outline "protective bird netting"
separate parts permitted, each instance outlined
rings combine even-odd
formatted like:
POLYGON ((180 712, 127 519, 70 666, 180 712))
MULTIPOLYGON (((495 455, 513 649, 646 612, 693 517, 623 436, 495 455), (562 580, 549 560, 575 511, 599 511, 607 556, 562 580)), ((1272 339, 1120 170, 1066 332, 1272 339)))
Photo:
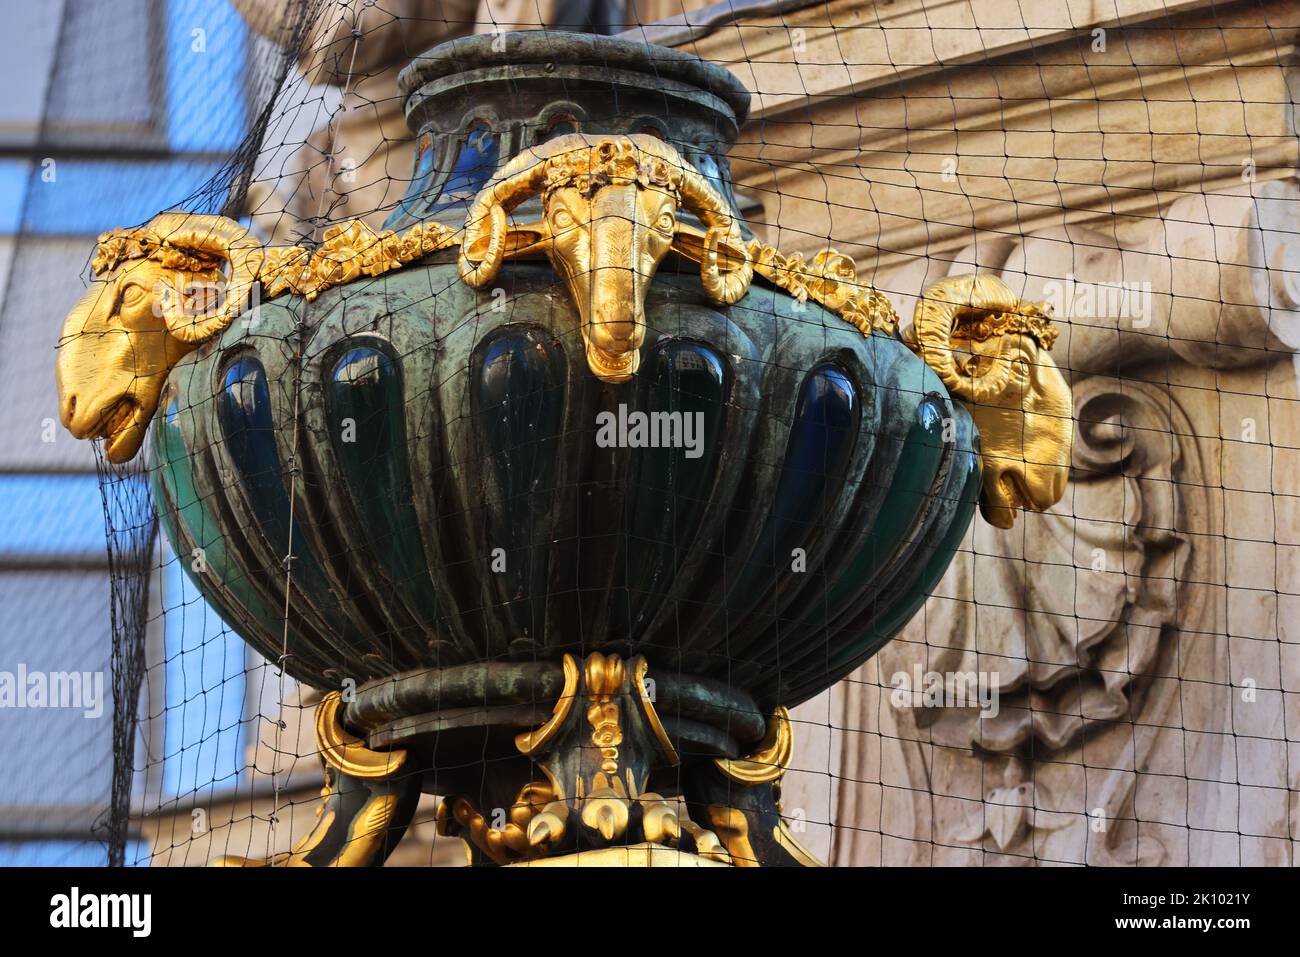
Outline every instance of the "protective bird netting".
MULTIPOLYGON (((310 852, 323 780, 315 722, 322 695, 336 690, 375 740, 440 750, 390 699, 350 697, 389 675, 487 662, 548 667, 493 699, 486 678, 437 711, 438 733, 466 728, 484 708, 522 732, 550 714, 561 651, 646 653, 666 674, 663 709, 691 728, 682 675, 708 674, 763 718, 790 703, 794 748, 779 800, 790 833, 828 863, 1292 864, 1300 827, 1300 645, 1292 624, 1296 566, 1298 267, 1294 51, 1300 19, 1286 3, 1139 5, 1126 16, 970 0, 956 5, 780 2, 317 0, 69 0, 31 23, 30 59, 46 70, 0 164, 17 197, 6 228, 0 354, 7 403, 0 542, 0 676, 20 710, 0 712, 19 770, 0 790, 5 853, 17 861, 191 865, 310 852), (51 385, 60 314, 122 262, 162 262, 196 286, 234 283, 244 236, 254 239, 261 285, 216 346, 156 327, 131 345, 123 395, 86 428, 96 453, 50 424, 79 422, 51 385), (909 411, 940 451, 889 418, 882 348, 925 358, 922 291, 973 273, 998 281, 983 309, 949 323, 953 367, 919 389, 909 411), (528 258, 528 242, 556 244, 606 185, 630 179, 676 205, 601 212, 651 234, 623 286, 598 251, 528 258), (630 385, 611 372, 630 350, 594 346, 607 299, 643 298, 646 356, 630 385), (610 455, 576 451, 575 435, 598 435, 597 408, 660 401, 676 416, 661 444, 614 416, 610 455), (497 228, 474 199, 520 153, 550 165, 497 228), (644 64, 563 37, 574 32, 671 47, 731 69, 736 89, 646 47, 644 64), (176 224, 94 245, 101 232, 149 224, 163 210, 226 217, 242 230, 206 247, 176 224), (509 59, 527 30, 545 30, 555 49, 539 81, 509 59), (634 119, 631 174, 591 143, 634 119), (726 302, 729 264, 765 250, 745 300, 726 302), (499 247, 509 279, 463 280, 499 247), (856 659, 835 643, 879 628, 882 640, 856 659), (126 463, 109 460, 129 420, 142 448, 126 463), (77 707, 57 704, 54 687, 70 673, 84 685, 77 707), (737 212, 735 233, 717 232, 710 195, 737 212), (590 327, 549 335, 572 300, 590 327), (81 508, 98 480, 106 539, 81 508), (419 58, 439 43, 477 36, 435 63, 419 58), (986 386, 1003 365, 1016 384, 1009 400, 986 386), (481 216, 481 245, 456 237, 467 217, 481 216), (109 676, 91 732, 93 674, 109 676), (575 173, 551 157, 580 150, 586 167, 575 173), (603 55, 608 96, 589 77, 603 55)), ((389 864, 460 864, 466 854, 431 776, 389 864)), ((541 806, 502 802, 487 777, 465 812, 504 837, 478 841, 493 861, 541 806)), ((504 773, 515 765, 487 733, 441 753, 504 773)), ((717 754, 758 745, 724 721, 717 754)), ((693 799, 670 772, 654 779, 671 801, 693 799)))

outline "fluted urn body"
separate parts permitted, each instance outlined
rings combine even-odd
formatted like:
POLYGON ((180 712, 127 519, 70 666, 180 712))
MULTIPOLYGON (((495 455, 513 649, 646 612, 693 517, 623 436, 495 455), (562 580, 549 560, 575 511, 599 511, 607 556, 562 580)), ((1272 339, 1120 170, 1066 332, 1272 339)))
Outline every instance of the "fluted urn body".
MULTIPOLYGON (((925 364, 889 335, 869 334, 758 279, 734 306, 716 305, 700 289, 699 267, 669 253, 646 289, 639 371, 626 382, 602 382, 587 366, 576 308, 553 266, 540 256, 511 258, 490 286, 476 290, 461 280, 453 249, 391 273, 338 286, 312 300, 274 298, 173 369, 153 429, 155 492, 163 522, 178 555, 204 550, 195 582, 228 623, 272 660, 287 643, 289 673, 314 687, 332 689, 411 671, 487 663, 552 663, 597 652, 646 658, 653 672, 696 676, 745 691, 763 711, 805 700, 853 670, 903 626, 939 579, 968 526, 980 487, 978 439, 970 418, 925 364)), ((448 45, 414 64, 402 78, 419 150, 410 193, 389 222, 398 229, 426 220, 460 226, 473 197, 509 157, 555 135, 652 133, 670 143, 734 206, 725 156, 748 96, 730 73, 672 51, 616 40, 540 34, 493 46, 491 36, 448 45)))

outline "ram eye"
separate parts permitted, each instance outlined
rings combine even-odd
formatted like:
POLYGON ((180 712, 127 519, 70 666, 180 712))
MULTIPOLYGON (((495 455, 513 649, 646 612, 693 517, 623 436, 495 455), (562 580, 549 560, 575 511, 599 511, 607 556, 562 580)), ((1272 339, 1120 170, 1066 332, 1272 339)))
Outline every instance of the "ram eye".
POLYGON ((566 229, 572 227, 575 222, 574 218, 571 213, 566 210, 562 209, 554 213, 552 217, 552 225, 558 229, 566 229))
POLYGON ((662 232, 668 233, 674 229, 676 221, 672 212, 664 212, 659 217, 656 223, 656 228, 662 232))
POLYGON ((123 289, 122 300, 122 305, 129 307, 133 307, 138 305, 143 302, 147 295, 145 290, 137 284, 130 284, 123 289))

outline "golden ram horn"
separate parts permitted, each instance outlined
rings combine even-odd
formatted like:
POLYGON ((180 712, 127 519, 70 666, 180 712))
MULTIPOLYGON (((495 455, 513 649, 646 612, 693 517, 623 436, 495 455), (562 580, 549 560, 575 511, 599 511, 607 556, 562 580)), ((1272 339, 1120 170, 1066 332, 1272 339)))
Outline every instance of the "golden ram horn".
POLYGON ((584 137, 581 146, 575 145, 571 139, 582 134, 571 134, 520 152, 498 171, 479 193, 467 214, 459 261, 460 275, 466 283, 476 288, 485 286, 496 278, 507 254, 511 252, 507 226, 507 213, 520 203, 541 192, 545 185, 550 158, 591 144, 584 137))
POLYGON ((746 294, 753 277, 753 266, 739 236, 739 231, 726 202, 700 173, 689 167, 678 157, 676 161, 684 167, 680 189, 684 206, 696 215, 707 229, 697 250, 693 241, 697 239, 686 227, 679 228, 679 241, 675 244, 679 251, 700 262, 702 286, 711 300, 721 305, 734 304, 746 294), (724 272, 720 267, 720 253, 731 267, 724 272))
POLYGON ((168 331, 180 341, 193 345, 204 341, 223 330, 245 309, 263 263, 264 251, 260 242, 244 227, 226 217, 167 211, 153 218, 146 228, 172 247, 191 250, 223 259, 229 264, 229 270, 223 299, 211 313, 195 317, 187 314, 181 290, 168 290, 159 304, 168 331))
POLYGON ((922 358, 955 396, 980 404, 989 402, 1001 395, 1010 380, 1012 366, 1007 362, 995 362, 986 374, 970 375, 958 368, 951 345, 955 322, 961 314, 973 313, 1018 313, 1025 306, 1004 281, 994 276, 981 274, 952 277, 928 285, 917 303, 914 315, 913 332, 922 358))

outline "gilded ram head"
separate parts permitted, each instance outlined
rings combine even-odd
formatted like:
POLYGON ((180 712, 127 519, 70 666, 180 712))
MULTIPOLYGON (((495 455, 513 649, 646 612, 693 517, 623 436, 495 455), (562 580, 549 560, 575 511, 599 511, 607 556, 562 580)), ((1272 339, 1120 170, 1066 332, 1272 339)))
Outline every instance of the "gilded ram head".
POLYGON ((1071 390, 1048 351, 1058 335, 1048 304, 1021 301, 1003 281, 990 275, 968 275, 942 279, 926 287, 916 307, 912 332, 917 350, 954 396, 966 401, 981 435, 983 475, 981 511, 987 521, 999 528, 1013 527, 1018 507, 1044 511, 1062 499, 1069 472, 1073 427, 1071 390))
POLYGON ((577 306, 589 366, 598 378, 615 383, 635 375, 645 334, 644 296, 654 274, 670 248, 700 264, 702 286, 711 300, 722 305, 733 304, 747 292, 753 271, 728 204, 672 146, 648 134, 602 137, 574 132, 521 153, 500 169, 478 195, 467 217, 460 260, 461 276, 471 285, 482 288, 495 280, 506 257, 528 249, 543 249, 577 306), (508 221, 511 210, 533 195, 541 198, 543 219, 518 226, 508 221), (705 228, 692 227, 678 219, 681 209, 692 211, 705 228))
POLYGON ((103 438, 106 458, 115 463, 127 462, 138 452, 169 372, 184 355, 225 328, 242 311, 255 282, 263 256, 261 245, 237 223, 222 217, 164 212, 140 229, 114 231, 101 235, 92 267, 95 276, 86 292, 65 318, 57 354, 56 377, 61 423, 77 438, 103 438))

